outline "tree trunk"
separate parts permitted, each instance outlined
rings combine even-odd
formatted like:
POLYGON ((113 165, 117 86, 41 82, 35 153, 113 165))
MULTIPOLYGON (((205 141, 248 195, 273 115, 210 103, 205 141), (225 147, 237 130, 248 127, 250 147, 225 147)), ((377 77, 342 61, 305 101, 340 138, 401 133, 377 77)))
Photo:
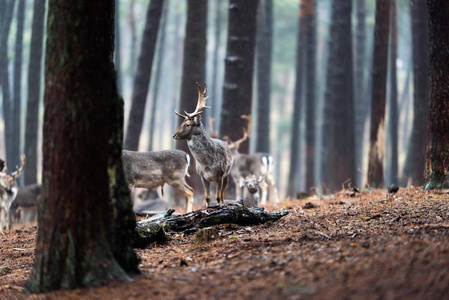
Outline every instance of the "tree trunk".
POLYGON ((117 75, 117 87, 119 92, 122 93, 122 78, 121 57, 121 49, 120 44, 121 46, 120 29, 120 20, 119 16, 120 8, 120 0, 114 0, 115 2, 115 26, 114 30, 115 34, 115 46, 114 59, 115 67, 117 75))
MULTIPOLYGON (((186 28, 186 33, 184 43, 181 90, 179 112, 194 112, 197 103, 198 95, 196 87, 196 81, 203 86, 205 79, 206 47, 207 43, 206 39, 207 35, 207 0, 189 0, 188 5, 186 28)), ((187 179, 188 184, 196 190, 201 188, 201 185, 199 176, 193 176, 187 179)), ((191 154, 186 141, 177 141, 177 148, 188 153, 193 157, 191 154)), ((195 162, 190 163, 189 174, 196 174, 195 162)), ((178 126, 182 123, 183 119, 178 118, 178 126)), ((208 102, 207 106, 213 106, 213 103, 208 102)), ((203 124, 207 123, 207 119, 203 119, 203 124)), ((213 86, 208 90, 217 88, 213 86)))
POLYGON ((128 123, 125 140, 124 149, 137 151, 139 146, 139 141, 142 128, 144 114, 146 102, 151 76, 153 60, 156 44, 159 25, 164 1, 162 0, 151 0, 147 11, 145 28, 143 33, 142 40, 136 73, 134 77, 131 108, 129 114, 128 123))
POLYGON ((449 115, 449 87, 447 83, 449 82, 449 54, 445 46, 449 40, 449 21, 448 17, 449 11, 449 2, 440 0, 427 0, 429 12, 429 47, 430 77, 430 105, 428 113, 428 139, 426 165, 425 189, 447 188, 449 183, 448 177, 449 163, 449 137, 448 133, 449 115))
POLYGON ((307 4, 307 0, 302 0, 300 5, 297 36, 296 67, 295 74, 296 72, 295 84, 294 101, 293 116, 292 114, 290 157, 290 165, 287 189, 287 196, 293 196, 296 194, 297 188, 296 184, 300 175, 300 170, 298 170, 300 156, 300 130, 301 104, 303 92, 304 80, 304 64, 306 52, 306 47, 307 43, 306 38, 306 23, 305 21, 308 7, 307 4))
POLYGON ((398 122, 399 116, 398 111, 397 70, 396 66, 397 54, 397 23, 396 0, 392 0, 391 19, 390 46, 390 57, 389 61, 390 65, 390 93, 389 116, 389 127, 390 153, 390 173, 391 183, 395 184, 399 184, 398 171, 398 122))
POLYGON ((258 26, 259 30, 257 34, 257 79, 258 95, 257 109, 256 152, 270 153, 270 139, 269 135, 270 131, 270 115, 271 109, 270 105, 271 89, 271 75, 272 53, 273 12, 273 0, 263 0, 263 4, 259 10, 259 15, 258 26))
MULTIPOLYGON (((222 28, 221 29, 222 17, 222 5, 223 1, 219 0, 214 1, 215 8, 214 31, 214 48, 213 52, 212 81, 212 85, 215 87, 211 94, 216 104, 220 103, 219 98, 219 90, 218 73, 219 63, 218 65, 220 40, 222 28)), ((211 117, 217 120, 215 124, 219 124, 219 120, 218 120, 220 108, 216 105, 211 106, 211 117)))
POLYGON ((388 58, 388 44, 390 16, 391 4, 391 0, 378 0, 376 6, 376 14, 374 34, 374 50, 373 59, 372 82, 371 120, 370 135, 370 142, 368 172, 368 182, 371 187, 382 187, 384 184, 383 165, 385 142, 385 115, 386 93, 387 64, 388 58))
MULTIPOLYGON (((100 285, 111 279, 130 280, 114 255, 118 241, 111 240, 111 219, 117 220, 117 214, 110 214, 119 207, 114 202, 127 193, 119 160, 121 144, 118 120, 122 113, 116 89, 116 78, 112 59, 114 42, 113 38, 114 2, 84 0, 68 5, 64 2, 51 0, 49 4, 45 70, 45 104, 43 156, 43 200, 39 209, 39 222, 35 256, 34 271, 25 287, 27 292, 39 293, 60 289, 71 289, 82 286, 100 285), (110 189, 114 182, 117 186, 110 189)), ((131 247, 126 239, 121 241, 122 249, 131 247)), ((124 226, 125 222, 121 222, 115 226, 124 226)), ((136 264, 132 269, 138 269, 136 264)))
POLYGON ((316 17, 315 0, 307 0, 308 7, 305 21, 306 25, 306 40, 307 38, 306 55, 307 59, 306 64, 306 76, 305 80, 306 96, 306 119, 305 117, 306 133, 305 139, 306 147, 306 172, 305 185, 306 191, 311 191, 315 186, 315 174, 314 170, 316 153, 315 148, 315 127, 316 122, 315 103, 317 100, 315 96, 316 56, 317 49, 316 40, 316 17))
POLYGON ((330 32, 329 57, 327 80, 327 85, 325 97, 325 120, 323 138, 323 146, 326 152, 325 153, 323 169, 324 180, 330 192, 341 189, 343 183, 349 180, 355 181, 355 152, 354 125, 353 80, 352 43, 351 18, 352 0, 332 1, 332 16, 330 32))
POLYGON ((129 57, 130 63, 130 68, 131 74, 134 78, 135 74, 136 56, 136 39, 137 41, 136 32, 135 19, 134 10, 135 0, 130 0, 129 5, 129 10, 128 21, 130 29, 131 38, 130 55, 130 59, 129 57))
MULTIPOLYGON (((255 47, 256 28, 258 0, 247 0, 243 1, 235 0, 229 0, 228 34, 225 64, 225 78, 223 88, 223 98, 219 136, 227 136, 233 141, 238 140, 241 136, 243 127, 246 127, 246 121, 240 117, 244 114, 251 114, 252 93, 255 47)), ((249 139, 240 145, 239 153, 249 153, 249 139)))
MULTIPOLYGON (((354 102, 355 106, 355 165, 357 169, 363 169, 364 132, 367 115, 367 107, 368 100, 366 96, 366 62, 367 58, 366 51, 366 0, 356 0, 356 16, 357 22, 355 44, 355 76, 354 80, 355 88, 354 102)), ((362 186, 362 174, 357 172, 355 186, 362 186)))
POLYGON ((20 165, 21 160, 20 156, 21 146, 20 148, 22 134, 21 133, 21 93, 22 71, 23 36, 25 5, 25 0, 19 0, 17 10, 17 26, 15 50, 14 56, 15 56, 14 62, 13 89, 13 104, 14 104, 12 112, 13 117, 12 122, 12 155, 13 155, 12 159, 13 165, 10 165, 10 168, 20 165))
POLYGON ((27 111, 25 129, 25 152, 27 159, 27 165, 24 171, 24 177, 25 185, 37 183, 38 157, 38 134, 39 128, 38 124, 39 116, 39 107, 41 91, 41 81, 42 49, 44 28, 45 6, 46 0, 34 0, 32 31, 31 42, 28 77, 28 86, 27 111))
POLYGON ((159 89, 159 84, 162 71, 162 65, 165 54, 164 52, 165 46, 166 26, 168 14, 169 0, 166 0, 164 6, 161 18, 161 24, 159 40, 158 44, 157 57, 157 61, 155 75, 153 93, 151 109, 150 116, 149 138, 149 142, 148 151, 154 151, 154 142, 155 124, 156 112, 158 107, 159 89))
POLYGON ((412 131, 408 149, 404 172, 408 183, 414 185, 424 185, 424 174, 427 139, 427 113, 429 101, 429 58, 428 54, 429 44, 428 19, 429 15, 427 10, 425 0, 413 0, 410 2, 411 16, 412 47, 413 65, 413 120, 412 131))
POLYGON ((13 113, 11 102, 10 87, 8 67, 8 41, 15 1, 11 0, 0 4, 0 71, 0 84, 2 88, 3 104, 3 110, 4 126, 5 138, 6 162, 7 166, 11 171, 14 167, 13 142, 12 132, 13 134, 12 117, 13 113))

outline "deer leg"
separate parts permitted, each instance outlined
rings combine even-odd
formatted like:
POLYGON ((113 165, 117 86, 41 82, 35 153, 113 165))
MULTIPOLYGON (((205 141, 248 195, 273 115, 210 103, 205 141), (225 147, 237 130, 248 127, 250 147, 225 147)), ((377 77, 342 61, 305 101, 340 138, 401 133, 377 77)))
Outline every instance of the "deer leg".
POLYGON ((265 204, 267 202, 268 194, 268 185, 264 179, 259 185, 261 189, 262 195, 261 200, 261 204, 265 204))
POLYGON ((270 198, 271 199, 275 198, 274 199, 274 202, 277 203, 279 202, 278 194, 276 185, 274 180, 272 176, 271 175, 267 175, 266 179, 265 179, 269 187, 270 194, 270 198), (273 197, 271 197, 271 196, 275 196, 273 197))
POLYGON ((201 178, 203 186, 205 192, 205 196, 206 206, 209 207, 210 203, 210 181, 208 181, 203 178, 201 178))
POLYGON ((228 183, 229 176, 226 176, 222 178, 222 185, 220 191, 220 193, 221 203, 224 204, 224 193, 228 183))
POLYGON ((183 183, 173 182, 167 183, 180 193, 184 195, 186 199, 185 212, 187 213, 192 211, 193 209, 193 197, 194 193, 192 188, 184 181, 183 183))

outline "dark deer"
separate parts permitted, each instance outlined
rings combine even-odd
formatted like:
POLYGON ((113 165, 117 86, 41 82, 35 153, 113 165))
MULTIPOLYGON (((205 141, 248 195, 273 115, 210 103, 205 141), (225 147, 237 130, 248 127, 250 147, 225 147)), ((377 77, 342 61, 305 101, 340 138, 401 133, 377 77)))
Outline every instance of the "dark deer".
POLYGON ((15 199, 17 195, 18 191, 18 185, 16 180, 20 175, 25 165, 26 161, 25 155, 22 155, 22 166, 12 173, 8 174, 6 173, 4 165, 0 174, 0 230, 4 228, 4 227, 11 228, 12 222, 12 217, 10 213, 10 208, 12 203, 15 199))
POLYGON ((273 178, 273 159, 271 155, 267 153, 241 154, 238 150, 241 144, 249 138, 251 130, 251 116, 247 115, 243 115, 240 117, 247 120, 247 128, 243 128, 243 137, 236 141, 232 141, 226 137, 225 139, 228 143, 230 149, 233 156, 234 162, 231 171, 231 175, 236 185, 236 197, 238 201, 243 198, 243 187, 239 185, 241 179, 247 178, 253 175, 257 178, 263 178, 263 182, 260 182, 260 187, 262 191, 261 204, 266 204, 268 197, 268 187, 273 190, 276 202, 278 201, 277 196, 277 191, 274 179, 273 178))
POLYGON ((209 137, 201 121, 201 112, 203 108, 210 108, 205 104, 208 97, 204 97, 207 91, 206 83, 203 93, 200 86, 197 82, 198 98, 196 110, 192 113, 183 112, 186 114, 182 115, 175 111, 178 116, 184 119, 183 123, 179 127, 173 137, 175 140, 186 140, 189 148, 196 161, 196 169, 201 178, 205 193, 207 208, 210 204, 210 185, 212 181, 216 183, 217 187, 216 192, 216 197, 218 204, 224 204, 224 192, 227 185, 232 163, 232 155, 227 143, 221 140, 209 137))

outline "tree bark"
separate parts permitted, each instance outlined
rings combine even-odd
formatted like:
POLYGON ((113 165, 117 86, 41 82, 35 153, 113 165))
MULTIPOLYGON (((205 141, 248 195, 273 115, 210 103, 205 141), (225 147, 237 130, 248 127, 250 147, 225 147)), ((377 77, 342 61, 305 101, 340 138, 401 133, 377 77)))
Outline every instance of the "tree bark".
POLYGON ((370 135, 370 143, 368 169, 368 182, 371 187, 382 187, 384 184, 383 167, 383 163, 385 143, 385 116, 387 65, 388 57, 388 44, 391 4, 391 0, 378 0, 376 6, 376 16, 374 34, 374 50, 373 59, 372 82, 371 124, 370 135))
MULTIPOLYGON (((122 144, 118 121, 122 113, 116 87, 116 78, 113 62, 114 32, 114 1, 80 1, 68 4, 63 1, 50 0, 49 4, 46 49, 44 139, 43 144, 44 162, 42 203, 39 209, 39 222, 33 273, 27 282, 25 288, 27 292, 38 293, 61 289, 71 289, 82 286, 100 285, 111 279, 129 280, 121 261, 113 255, 119 241, 110 239, 115 231, 111 225, 128 227, 133 221, 111 224, 111 220, 117 221, 120 217, 114 211, 119 208, 116 202, 122 200, 121 204, 126 205, 127 190, 119 159, 122 144)), ((133 251, 125 238, 120 248, 133 251)), ((129 269, 137 270, 137 258, 134 266, 129 269)), ((126 258, 123 253, 119 258, 126 258)))
POLYGON ((391 19, 390 44, 390 57, 389 61, 390 67, 390 93, 389 116, 389 129, 390 153, 389 157, 390 173, 391 184, 399 184, 398 171, 398 121, 399 117, 398 110, 398 98, 397 75, 396 61, 397 59, 397 23, 396 0, 392 0, 391 19))
POLYGON ((449 54, 446 46, 449 41, 449 21, 448 17, 449 11, 449 2, 441 0, 428 0, 427 3, 429 11, 429 51, 430 73, 430 105, 428 113, 428 143, 427 148, 425 189, 447 188, 449 183, 448 177, 449 163, 449 137, 448 133, 449 115, 449 88, 447 83, 449 82, 449 54))
POLYGON ((272 49, 273 16, 273 0, 262 0, 263 4, 259 10, 259 14, 257 40, 257 85, 258 91, 257 96, 257 119, 256 152, 270 153, 270 136, 269 138, 270 129, 271 79, 272 49))
POLYGON ((161 15, 164 2, 163 0, 151 0, 147 11, 146 22, 141 45, 140 54, 138 60, 136 73, 134 77, 131 108, 129 114, 128 123, 125 140, 124 149, 136 151, 138 150, 141 131, 142 127, 145 108, 148 91, 151 78, 152 67, 158 32, 161 15))
POLYGON ((324 180, 330 192, 341 189, 342 184, 348 180, 355 181, 355 150, 354 127, 353 79, 352 44, 351 16, 352 4, 352 0, 332 1, 332 17, 330 33, 327 84, 325 96, 325 118, 323 138, 323 147, 325 151, 323 170, 324 180))
POLYGON ((224 224, 236 224, 244 226, 264 224, 269 221, 276 221, 288 214, 289 210, 282 210, 278 212, 271 213, 266 211, 262 208, 257 207, 253 208, 247 208, 241 205, 236 204, 223 207, 211 208, 203 210, 199 210, 186 214, 180 216, 170 217, 170 212, 168 212, 168 216, 158 220, 151 219, 140 221, 137 225, 135 235, 136 246, 143 247, 156 241, 161 242, 166 240, 164 232, 183 232, 189 234, 193 233, 202 228, 224 224))
POLYGON ((413 118, 412 131, 407 154, 404 171, 405 179, 409 184, 416 185, 424 185, 424 175, 427 139, 427 113, 429 102, 429 58, 428 53, 429 47, 428 43, 429 39, 428 24, 429 20, 428 9, 427 11, 425 0, 410 0, 412 43, 413 71, 413 118))
POLYGON ((34 0, 31 42, 28 77, 28 85, 27 108, 25 130, 25 152, 27 159, 27 165, 24 171, 24 177, 25 185, 37 183, 38 157, 39 150, 38 152, 39 109, 41 90, 42 51, 44 27, 45 7, 46 0, 34 0))
MULTIPOLYGON (((219 136, 227 136, 233 141, 238 140, 242 134, 242 128, 246 126, 246 121, 239 116, 251 114, 251 110, 252 96, 256 30, 258 0, 247 0, 243 1, 235 0, 229 0, 228 33, 225 63, 225 76, 223 88, 223 98, 219 136)), ((240 145, 239 153, 249 153, 249 139, 240 145)))

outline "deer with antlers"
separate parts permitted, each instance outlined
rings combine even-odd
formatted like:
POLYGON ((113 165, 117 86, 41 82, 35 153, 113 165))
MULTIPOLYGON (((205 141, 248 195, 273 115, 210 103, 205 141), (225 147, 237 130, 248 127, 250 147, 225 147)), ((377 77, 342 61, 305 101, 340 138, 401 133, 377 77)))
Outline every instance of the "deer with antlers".
POLYGON ((276 202, 278 201, 277 196, 277 191, 274 179, 273 178, 273 159, 271 155, 267 153, 242 154, 238 151, 240 144, 247 140, 250 136, 252 122, 250 115, 243 115, 240 117, 247 120, 247 127, 243 129, 243 137, 238 140, 233 142, 229 138, 225 138, 231 150, 234 159, 234 163, 231 171, 231 175, 236 185, 236 196, 237 200, 242 199, 244 196, 243 186, 239 185, 240 181, 254 175, 258 180, 260 184, 259 185, 262 191, 261 204, 266 204, 268 197, 268 188, 272 189, 276 202), (259 181, 260 177, 264 180, 259 181))
POLYGON ((5 227, 10 228, 12 224, 12 218, 10 212, 10 208, 12 203, 15 199, 17 195, 18 191, 18 185, 16 180, 20 175, 25 165, 26 161, 25 155, 22 155, 22 167, 16 167, 16 171, 7 175, 4 162, 0 174, 0 230, 5 227))
POLYGON ((224 192, 227 185, 233 159, 231 152, 226 142, 209 137, 201 121, 201 117, 202 109, 209 108, 206 103, 207 84, 204 85, 204 91, 202 91, 200 86, 197 82, 198 98, 196 109, 193 113, 184 112, 185 116, 175 111, 176 114, 184 120, 175 133, 173 138, 177 140, 186 140, 189 148, 196 161, 196 169, 201 178, 205 193, 205 199, 208 208, 210 204, 210 186, 211 182, 215 182, 217 186, 216 191, 216 199, 219 204, 224 204, 224 192))

